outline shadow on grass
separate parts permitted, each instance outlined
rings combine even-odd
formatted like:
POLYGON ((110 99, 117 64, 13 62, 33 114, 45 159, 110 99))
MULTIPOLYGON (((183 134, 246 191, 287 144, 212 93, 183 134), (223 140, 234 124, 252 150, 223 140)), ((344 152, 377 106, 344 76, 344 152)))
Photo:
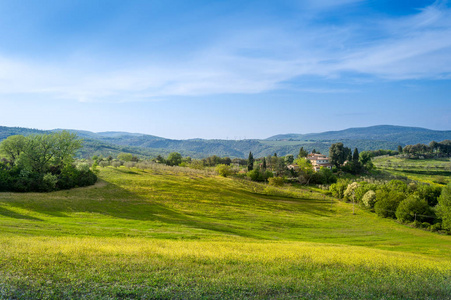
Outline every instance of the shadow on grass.
POLYGON ((39 221, 43 221, 43 220, 38 218, 25 215, 12 211, 0 206, 0 215, 6 217, 18 219, 28 220, 39 221))
MULTIPOLYGON (((105 187, 96 189, 79 189, 77 197, 66 198, 64 193, 67 191, 52 193, 52 197, 44 197, 49 194, 42 193, 40 199, 34 198, 32 201, 20 198, 16 199, 10 199, 7 201, 8 205, 55 217, 68 217, 65 213, 96 213, 116 218, 141 221, 151 221, 190 227, 250 238, 256 238, 263 239, 259 236, 249 233, 247 228, 240 228, 231 224, 224 224, 215 221, 205 220, 211 218, 210 216, 203 216, 197 217, 186 214, 167 207, 159 203, 153 203, 148 199, 124 189, 112 183, 108 183, 105 187)), ((11 211, 4 209, 0 213, 11 217, 27 219, 39 219, 17 214, 11 211)), ((0 205, 3 201, 0 198, 0 205)))
POLYGON ((127 174, 136 175, 143 175, 139 173, 134 171, 125 169, 117 168, 116 167, 116 171, 127 174))

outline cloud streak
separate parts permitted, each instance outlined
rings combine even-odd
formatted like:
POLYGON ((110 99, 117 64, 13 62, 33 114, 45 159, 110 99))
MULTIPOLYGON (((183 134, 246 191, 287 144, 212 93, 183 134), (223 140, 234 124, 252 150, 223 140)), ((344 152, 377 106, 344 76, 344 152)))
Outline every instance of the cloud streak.
MULTIPOLYGON (((317 25, 296 20, 294 27, 291 23, 271 24, 258 28, 247 28, 241 31, 225 31, 224 36, 207 45, 200 51, 191 54, 186 59, 176 58, 172 61, 144 60, 131 67, 116 69, 113 61, 109 67, 96 68, 73 61, 56 65, 22 61, 0 55, 0 94, 29 93, 39 93, 52 95, 57 98, 84 101, 142 101, 174 96, 192 96, 236 93, 241 94, 252 94, 287 88, 287 83, 306 76, 317 76, 326 80, 345 77, 350 73, 369 75, 375 80, 436 79, 451 79, 451 13, 449 8, 439 1, 414 15, 383 20, 372 20, 366 24, 348 22, 340 25, 317 25), (363 40, 359 37, 365 34, 365 26, 372 22, 377 25, 378 38, 363 40)), ((336 6, 336 1, 323 1, 320 6, 332 9, 336 6)), ((302 89, 307 92, 328 92, 326 88, 302 89)), ((359 1, 343 0, 342 5, 359 1)), ((329 92, 343 91, 347 89, 331 89, 329 92)))

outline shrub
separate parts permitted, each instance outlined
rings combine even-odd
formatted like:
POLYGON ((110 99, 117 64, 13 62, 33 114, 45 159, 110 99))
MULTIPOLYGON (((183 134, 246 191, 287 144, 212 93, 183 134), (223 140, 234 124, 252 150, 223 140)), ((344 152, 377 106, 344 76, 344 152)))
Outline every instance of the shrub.
POLYGON ((431 225, 430 223, 426 222, 422 222, 421 227, 427 229, 429 229, 431 225))
POLYGON ((340 178, 337 182, 337 183, 332 184, 329 189, 332 195, 337 198, 342 199, 344 195, 344 191, 345 191, 349 183, 349 180, 341 179, 340 178))
POLYGON ((226 177, 232 174, 232 170, 230 166, 225 164, 220 164, 215 167, 215 171, 221 176, 226 177))
POLYGON ((43 180, 43 189, 46 191, 53 191, 56 189, 56 185, 58 181, 58 180, 57 176, 50 173, 48 173, 44 175, 43 180))
POLYGON ((425 222, 426 220, 430 220, 434 218, 433 213, 431 209, 427 203, 426 200, 422 199, 415 195, 411 195, 400 203, 396 211, 396 216, 400 221, 405 222, 410 222, 415 220, 415 219, 421 222, 425 222))
POLYGON ((284 178, 280 177, 271 177, 273 178, 268 178, 269 185, 273 186, 277 186, 279 187, 284 185, 284 178))
POLYGON ((366 192, 362 199, 363 204, 368 208, 374 208, 374 206, 376 202, 376 193, 372 190, 368 190, 370 191, 366 192))
POLYGON ((396 218, 395 214, 399 204, 404 198, 404 194, 400 192, 391 191, 383 190, 377 190, 376 193, 376 203, 374 207, 376 214, 382 217, 396 218))
POLYGON ((348 185, 344 193, 344 197, 343 198, 347 201, 351 201, 355 195, 355 190, 360 186, 358 182, 352 182, 352 183, 348 185))
POLYGON ((441 230, 441 223, 438 223, 431 225, 429 229, 434 232, 436 232, 440 230, 441 230))
POLYGON ((251 180, 256 181, 264 181, 268 179, 269 178, 273 177, 273 173, 271 171, 265 170, 267 171, 263 171, 258 167, 253 170, 247 172, 246 174, 251 180))
POLYGON ((451 183, 450 183, 442 189, 442 193, 438 199, 437 212, 438 216, 441 217, 442 221, 442 226, 444 229, 451 230, 451 183))

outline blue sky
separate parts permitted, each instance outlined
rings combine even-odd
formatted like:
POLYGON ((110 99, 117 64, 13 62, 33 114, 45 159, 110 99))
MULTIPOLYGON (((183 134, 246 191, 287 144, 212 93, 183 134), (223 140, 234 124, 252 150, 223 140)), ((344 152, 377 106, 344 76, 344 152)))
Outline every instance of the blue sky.
POLYGON ((138 132, 171 138, 217 138, 224 139, 263 138, 282 133, 307 133, 384 124, 415 126, 441 130, 451 130, 451 4, 446 1, 330 0, 300 1, 293 0, 255 1, 92 1, 25 1, 1 0, 0 5, 0 125, 45 129, 66 128, 96 131, 121 131, 138 132))

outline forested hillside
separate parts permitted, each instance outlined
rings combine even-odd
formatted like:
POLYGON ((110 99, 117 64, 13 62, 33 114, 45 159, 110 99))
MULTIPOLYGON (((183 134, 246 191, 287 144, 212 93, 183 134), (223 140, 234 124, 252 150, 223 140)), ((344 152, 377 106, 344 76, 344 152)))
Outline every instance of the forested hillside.
POLYGON ((415 127, 409 127, 386 125, 375 126, 358 128, 354 128, 338 131, 330 131, 321 133, 299 134, 284 134, 278 135, 268 138, 268 140, 340 140, 344 139, 349 140, 371 140, 392 142, 404 145, 421 143, 426 144, 433 140, 438 141, 449 139, 451 139, 451 131, 439 131, 415 127))
MULTIPOLYGON (((265 140, 250 139, 246 140, 206 140, 202 139, 174 140, 146 134, 121 132, 103 132, 97 133, 78 130, 67 130, 84 139, 84 148, 77 152, 77 157, 90 157, 94 155, 115 156, 121 152, 127 152, 136 155, 148 156, 165 155, 174 151, 178 152, 185 156, 190 156, 194 158, 201 158, 213 155, 243 158, 251 151, 258 157, 276 153, 280 155, 296 154, 301 146, 309 151, 316 150, 326 154, 333 143, 342 142, 352 149, 357 148, 361 151, 383 149, 396 150, 398 145, 421 143, 428 143, 433 140, 438 141, 451 138, 451 131, 435 131, 426 129, 395 126, 375 126, 366 128, 354 128, 340 131, 315 134, 297 135, 292 134, 275 136, 265 140)), ((12 135, 26 135, 38 133, 47 133, 63 130, 59 129, 48 131, 15 127, 0 127, 0 141, 12 135)))

